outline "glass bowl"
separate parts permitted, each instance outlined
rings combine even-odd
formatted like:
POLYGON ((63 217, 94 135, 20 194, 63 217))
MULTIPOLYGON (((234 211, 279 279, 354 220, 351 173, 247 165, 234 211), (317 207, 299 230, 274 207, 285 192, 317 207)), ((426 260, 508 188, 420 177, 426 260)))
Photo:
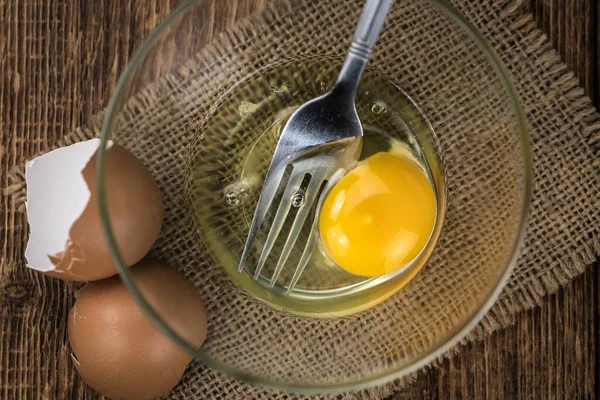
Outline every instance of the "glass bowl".
MULTIPOLYGON (((444 223, 436 228, 437 244, 431 247, 419 267, 390 274, 365 291, 369 296, 348 299, 350 312, 339 312, 335 305, 318 312, 290 312, 293 299, 253 282, 247 273, 237 274, 226 267, 236 261, 227 236, 213 237, 201 229, 189 199, 191 166, 200 154, 208 166, 205 183, 226 186, 232 182, 218 174, 238 157, 250 151, 233 133, 248 110, 255 110, 257 102, 241 101, 229 118, 216 127, 209 122, 227 107, 224 101, 253 77, 270 74, 271 84, 263 85, 271 102, 278 102, 293 86, 327 89, 344 55, 363 2, 338 0, 326 2, 271 0, 244 3, 244 8, 213 0, 194 0, 181 6, 151 34, 134 56, 119 81, 106 113, 98 159, 98 197, 105 234, 122 279, 140 306, 164 333, 206 366, 248 382, 287 391, 310 393, 336 392, 370 387, 403 376, 430 362, 459 341, 484 316, 498 296, 515 263, 524 232, 531 182, 531 161, 524 114, 506 69, 479 32, 458 12, 443 0, 408 0, 395 3, 376 47, 364 81, 373 75, 392 84, 424 117, 429 129, 422 139, 427 153, 439 163, 439 174, 433 179, 442 190, 438 200, 444 223), (199 350, 193 347, 148 303, 125 266, 111 228, 104 184, 105 150, 110 139, 129 149, 147 165, 160 185, 165 205, 164 229, 150 256, 182 271, 203 295, 208 311, 208 338, 199 350), (291 85, 278 71, 291 65, 291 85), (316 70, 300 68, 307 63, 318 66, 316 70)), ((218 192, 214 207, 205 207, 203 212, 210 214, 228 199, 227 193, 218 192)), ((243 229, 250 219, 236 207, 230 213, 243 229)), ((408 129, 414 129, 414 121, 404 120, 408 129)), ((251 100, 255 89, 244 92, 251 100)))

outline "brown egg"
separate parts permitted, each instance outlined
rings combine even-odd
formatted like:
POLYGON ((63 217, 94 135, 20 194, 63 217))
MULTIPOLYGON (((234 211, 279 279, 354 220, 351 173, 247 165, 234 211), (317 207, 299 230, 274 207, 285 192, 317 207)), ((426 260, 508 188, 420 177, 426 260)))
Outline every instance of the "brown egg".
MULTIPOLYGON (((50 153, 28 163, 32 178, 28 180, 28 214, 32 234, 26 252, 29 266, 51 276, 74 281, 98 280, 109 277, 117 273, 110 254, 101 223, 97 195, 96 162, 97 158, 95 149, 100 142, 87 141, 68 147, 63 155, 50 153), (56 189, 51 186, 44 187, 44 180, 65 181, 60 183, 64 187, 62 192, 47 194, 56 189), (67 215, 70 208, 60 206, 71 201, 82 210, 73 215, 67 215), (60 166, 72 162, 71 171, 60 166), (45 206, 48 210, 39 210, 45 206), (86 193, 89 197, 86 204, 86 193)), ((147 168, 130 152, 121 146, 114 144, 106 151, 105 178, 108 209, 113 233, 122 257, 127 266, 133 265, 141 260, 149 251, 159 235, 163 216, 163 206, 159 188, 147 168)))
MULTIPOLYGON (((117 276, 105 280, 89 283, 80 293, 68 316, 68 332, 76 368, 86 383, 101 394, 113 399, 142 400, 159 398, 169 393, 179 381, 192 357, 159 331, 137 304, 117 276)), ((158 314, 180 335, 199 349, 206 337, 206 312, 197 289, 178 272, 166 266, 155 263, 144 263, 131 268, 131 274, 136 285, 158 314)))

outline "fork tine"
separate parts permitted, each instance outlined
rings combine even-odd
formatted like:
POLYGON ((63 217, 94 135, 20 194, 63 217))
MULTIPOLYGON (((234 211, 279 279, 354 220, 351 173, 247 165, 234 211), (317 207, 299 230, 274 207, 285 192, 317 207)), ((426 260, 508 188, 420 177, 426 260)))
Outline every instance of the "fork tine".
MULTIPOLYGON (((289 295, 297 283, 310 259, 316 241, 315 232, 317 221, 316 217, 311 227, 306 245, 300 260, 286 291, 289 295)), ((325 197, 325 194, 334 181, 330 180, 323 184, 318 194, 316 210, 320 210, 325 197)))
POLYGON ((291 228, 272 277, 270 281, 270 287, 274 286, 290 254, 304 224, 309 214, 316 199, 321 191, 321 186, 324 184, 322 174, 314 174, 312 177, 306 190, 306 196, 305 203, 299 210, 295 218, 291 228))
POLYGON ((307 265, 313 250, 315 242, 314 233, 316 223, 313 223, 309 235, 306 245, 300 260, 289 285, 287 289, 288 294, 292 291, 298 281, 306 266, 307 265))
POLYGON ((280 202, 275 216, 262 250, 254 275, 254 279, 258 279, 266 261, 279 234, 283 226, 290 209, 292 196, 300 187, 305 176, 305 174, 301 173, 295 174, 292 170, 292 174, 288 182, 280 202))
POLYGON ((238 269, 238 272, 242 272, 249 256, 252 245, 275 196, 280 184, 286 170, 286 166, 278 166, 272 169, 270 168, 265 179, 265 183, 261 192, 249 231, 248 235, 240 261, 238 269))

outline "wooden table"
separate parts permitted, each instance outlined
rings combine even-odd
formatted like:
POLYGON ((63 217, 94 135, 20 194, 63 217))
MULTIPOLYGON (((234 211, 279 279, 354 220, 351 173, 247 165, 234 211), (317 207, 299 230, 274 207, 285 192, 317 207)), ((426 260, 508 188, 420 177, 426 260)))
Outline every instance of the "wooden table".
MULTIPOLYGON (((7 169, 17 159, 38 149, 42 140, 51 142, 82 124, 106 105, 120 73, 128 62, 130 54, 179 1, 175 0, 0 0, 0 187, 7 185, 7 169)), ((600 371, 596 350, 599 337, 598 267, 594 267, 563 289, 546 299, 541 307, 520 315, 515 326, 494 334, 483 342, 469 345, 456 357, 439 368, 423 373, 411 387, 390 397, 390 399, 437 399, 596 398, 596 376, 600 371)), ((22 244, 7 239, 22 233, 26 223, 22 217, 14 217, 5 198, 0 198, 0 248, 7 257, 0 259, 0 399, 79 399, 92 397, 65 358, 55 356, 66 352, 64 345, 64 327, 47 325, 47 319, 63 320, 72 300, 65 292, 64 285, 41 277, 23 267, 8 267, 23 254, 22 244), (15 322, 18 315, 26 317, 24 322, 15 322)), ((599 105, 600 77, 597 67, 599 62, 600 10, 596 0, 532 0, 532 8, 540 26, 550 37, 557 50, 579 78, 586 91, 599 105)), ((249 4, 260 7, 261 0, 223 0, 247 10, 249 4)))

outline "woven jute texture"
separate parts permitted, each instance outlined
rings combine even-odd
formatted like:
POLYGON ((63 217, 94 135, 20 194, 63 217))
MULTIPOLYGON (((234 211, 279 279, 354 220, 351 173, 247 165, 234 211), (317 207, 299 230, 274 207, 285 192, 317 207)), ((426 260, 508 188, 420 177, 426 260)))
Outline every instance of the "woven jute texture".
MULTIPOLYGON (((165 227, 151 255, 181 269, 203 292, 209 315, 210 351, 214 356, 257 374, 286 379, 288 373, 326 385, 340 377, 360 379, 365 373, 380 373, 436 341, 440 333, 457 325, 457 319, 471 312, 483 287, 497 280, 499 272, 489 265, 498 265, 516 238, 519 221, 518 202, 525 182, 517 178, 523 167, 508 105, 501 85, 486 75, 487 60, 465 33, 450 24, 432 6, 400 1, 392 12, 372 60, 373 68, 402 87, 422 106, 437 133, 435 140, 443 161, 448 182, 448 205, 443 235, 424 272, 394 297, 368 312, 338 320, 317 321, 281 315, 253 299, 230 283, 198 242, 196 231, 187 210, 183 190, 189 150, 198 146, 207 161, 225 146, 233 154, 238 152, 235 139, 224 142, 227 132, 202 131, 215 112, 214 106, 224 90, 255 70, 293 59, 343 54, 347 43, 338 39, 349 36, 360 11, 361 2, 336 0, 325 2, 282 2, 225 33, 181 69, 155 83, 132 98, 123 111, 115 140, 132 150, 149 167, 161 186, 166 206, 165 227), (477 90, 444 91, 448 81, 456 88, 473 87, 477 90), (410 58, 413 44, 424 54, 410 58), (286 49, 285 60, 279 56, 275 44, 286 49)), ((525 244, 516 268, 495 305, 465 340, 474 340, 512 323, 517 312, 537 305, 543 296, 558 289, 596 260, 600 247, 600 171, 600 118, 576 81, 559 59, 520 2, 494 1, 457 1, 456 6, 476 25, 501 57, 513 78, 529 121, 534 164, 533 197, 525 244)), ((194 363, 170 397, 174 399, 204 398, 289 399, 304 397, 257 389, 194 363)), ((409 377, 361 393, 332 395, 331 398, 381 398, 410 381, 409 377)), ((57 147, 98 136, 102 115, 59 142, 57 147)), ((14 168, 14 185, 5 191, 16 203, 23 203, 25 190, 21 165, 14 168)), ((215 163, 216 172, 228 170, 228 165, 215 163)))

